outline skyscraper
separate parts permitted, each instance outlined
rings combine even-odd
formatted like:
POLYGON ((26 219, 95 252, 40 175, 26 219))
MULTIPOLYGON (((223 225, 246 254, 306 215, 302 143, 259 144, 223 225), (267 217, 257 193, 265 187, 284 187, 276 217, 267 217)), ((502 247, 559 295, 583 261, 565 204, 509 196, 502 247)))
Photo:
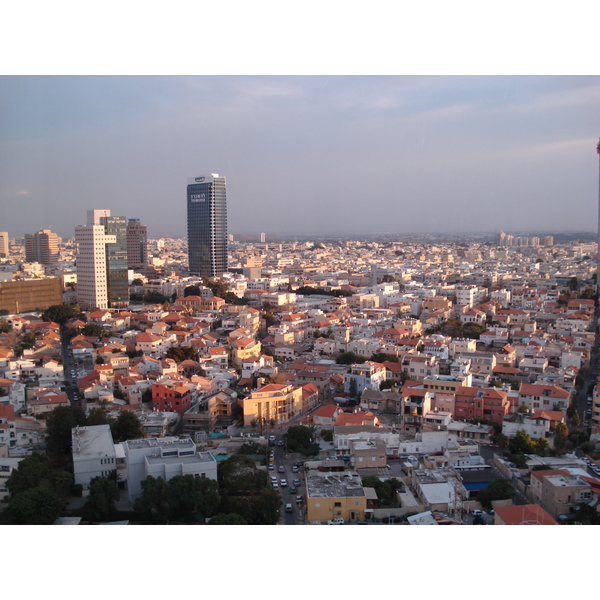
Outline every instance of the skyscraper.
POLYGON ((9 253, 9 243, 8 232, 0 232, 0 257, 8 257, 9 253))
POLYGON ((187 211, 189 274, 207 277, 217 277, 228 269, 226 184, 225 178, 214 173, 209 175, 189 178, 187 188, 187 211))
POLYGON ((127 247, 128 269, 138 269, 147 266, 148 262, 147 237, 147 227, 141 224, 139 219, 129 219, 127 225, 127 247))
POLYGON ((40 230, 39 232, 25 235, 25 240, 26 262, 38 262, 47 265, 58 261, 58 235, 49 230, 40 230))
POLYGON ((77 301, 83 309, 101 309, 125 307, 129 304, 127 272, 126 222, 125 217, 111 217, 110 210, 87 210, 87 225, 76 226, 75 233, 78 250, 76 259, 77 273, 77 301))

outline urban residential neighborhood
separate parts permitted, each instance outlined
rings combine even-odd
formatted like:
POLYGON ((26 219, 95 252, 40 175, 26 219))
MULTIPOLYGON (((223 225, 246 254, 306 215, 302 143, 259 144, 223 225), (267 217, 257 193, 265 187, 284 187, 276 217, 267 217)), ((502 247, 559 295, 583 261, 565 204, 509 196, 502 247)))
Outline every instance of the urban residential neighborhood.
POLYGON ((338 237, 285 239, 268 235, 232 235, 227 232, 226 177, 211 173, 187 180, 188 238, 150 238, 142 219, 115 215, 107 208, 84 211, 71 239, 63 239, 48 229, 19 236, 0 231, 0 518, 4 524, 375 525, 563 525, 600 523, 600 393, 598 385, 597 243, 592 234, 529 234, 525 232, 466 235, 461 239, 440 235, 338 237))

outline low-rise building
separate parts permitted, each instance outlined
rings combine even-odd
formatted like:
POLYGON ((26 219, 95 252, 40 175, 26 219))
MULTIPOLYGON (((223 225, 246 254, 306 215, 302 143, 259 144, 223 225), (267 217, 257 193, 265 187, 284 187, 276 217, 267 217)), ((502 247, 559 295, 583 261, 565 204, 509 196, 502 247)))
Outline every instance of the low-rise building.
POLYGON ((145 439, 129 440, 124 442, 124 446, 127 470, 127 484, 129 500, 133 503, 142 493, 141 483, 148 476, 160 477, 167 481, 178 475, 190 475, 204 476, 217 481, 217 465, 216 460, 209 452, 197 452, 194 442, 189 438, 166 437, 161 439, 145 439))
POLYGON ((359 474, 351 471, 331 472, 311 471, 306 474, 306 502, 307 518, 309 522, 324 522, 338 518, 349 520, 364 519, 368 516, 366 512, 367 506, 367 498, 359 474))
POLYGON ((76 427, 72 429, 72 448, 74 475, 74 483, 87 488, 91 480, 96 477, 109 477, 117 471, 117 455, 109 424, 101 425, 82 427, 76 427))

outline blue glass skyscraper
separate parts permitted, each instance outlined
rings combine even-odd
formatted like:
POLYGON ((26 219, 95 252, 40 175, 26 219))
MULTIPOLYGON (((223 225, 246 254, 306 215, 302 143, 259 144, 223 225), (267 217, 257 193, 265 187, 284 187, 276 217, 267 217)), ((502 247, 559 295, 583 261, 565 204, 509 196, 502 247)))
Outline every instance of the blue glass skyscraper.
POLYGON ((188 256, 190 274, 205 277, 218 277, 228 269, 227 224, 226 184, 225 178, 213 173, 209 175, 188 178, 187 193, 188 256))

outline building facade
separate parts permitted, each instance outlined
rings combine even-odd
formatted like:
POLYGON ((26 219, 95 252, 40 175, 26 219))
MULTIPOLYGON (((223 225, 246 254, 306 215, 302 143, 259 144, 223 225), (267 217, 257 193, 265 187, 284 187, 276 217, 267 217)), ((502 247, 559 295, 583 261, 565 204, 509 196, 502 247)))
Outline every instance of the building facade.
POLYGON ((206 176, 188 178, 187 195, 188 253, 190 274, 205 277, 217 277, 227 270, 228 262, 226 184, 225 178, 213 173, 206 176))
POLYGON ((46 265, 48 265, 58 261, 59 252, 58 245, 58 235, 49 230, 40 230, 39 232, 25 235, 25 244, 26 262, 37 262, 46 265))
POLYGON ((141 224, 139 219, 128 219, 126 234, 127 238, 127 260, 129 269, 138 269, 147 266, 148 262, 147 227, 141 224))
POLYGON ((87 224, 75 228, 77 247, 77 301, 83 309, 101 309, 126 307, 129 302, 127 272, 127 250, 125 217, 111 217, 110 210, 88 210, 87 215, 87 224))

